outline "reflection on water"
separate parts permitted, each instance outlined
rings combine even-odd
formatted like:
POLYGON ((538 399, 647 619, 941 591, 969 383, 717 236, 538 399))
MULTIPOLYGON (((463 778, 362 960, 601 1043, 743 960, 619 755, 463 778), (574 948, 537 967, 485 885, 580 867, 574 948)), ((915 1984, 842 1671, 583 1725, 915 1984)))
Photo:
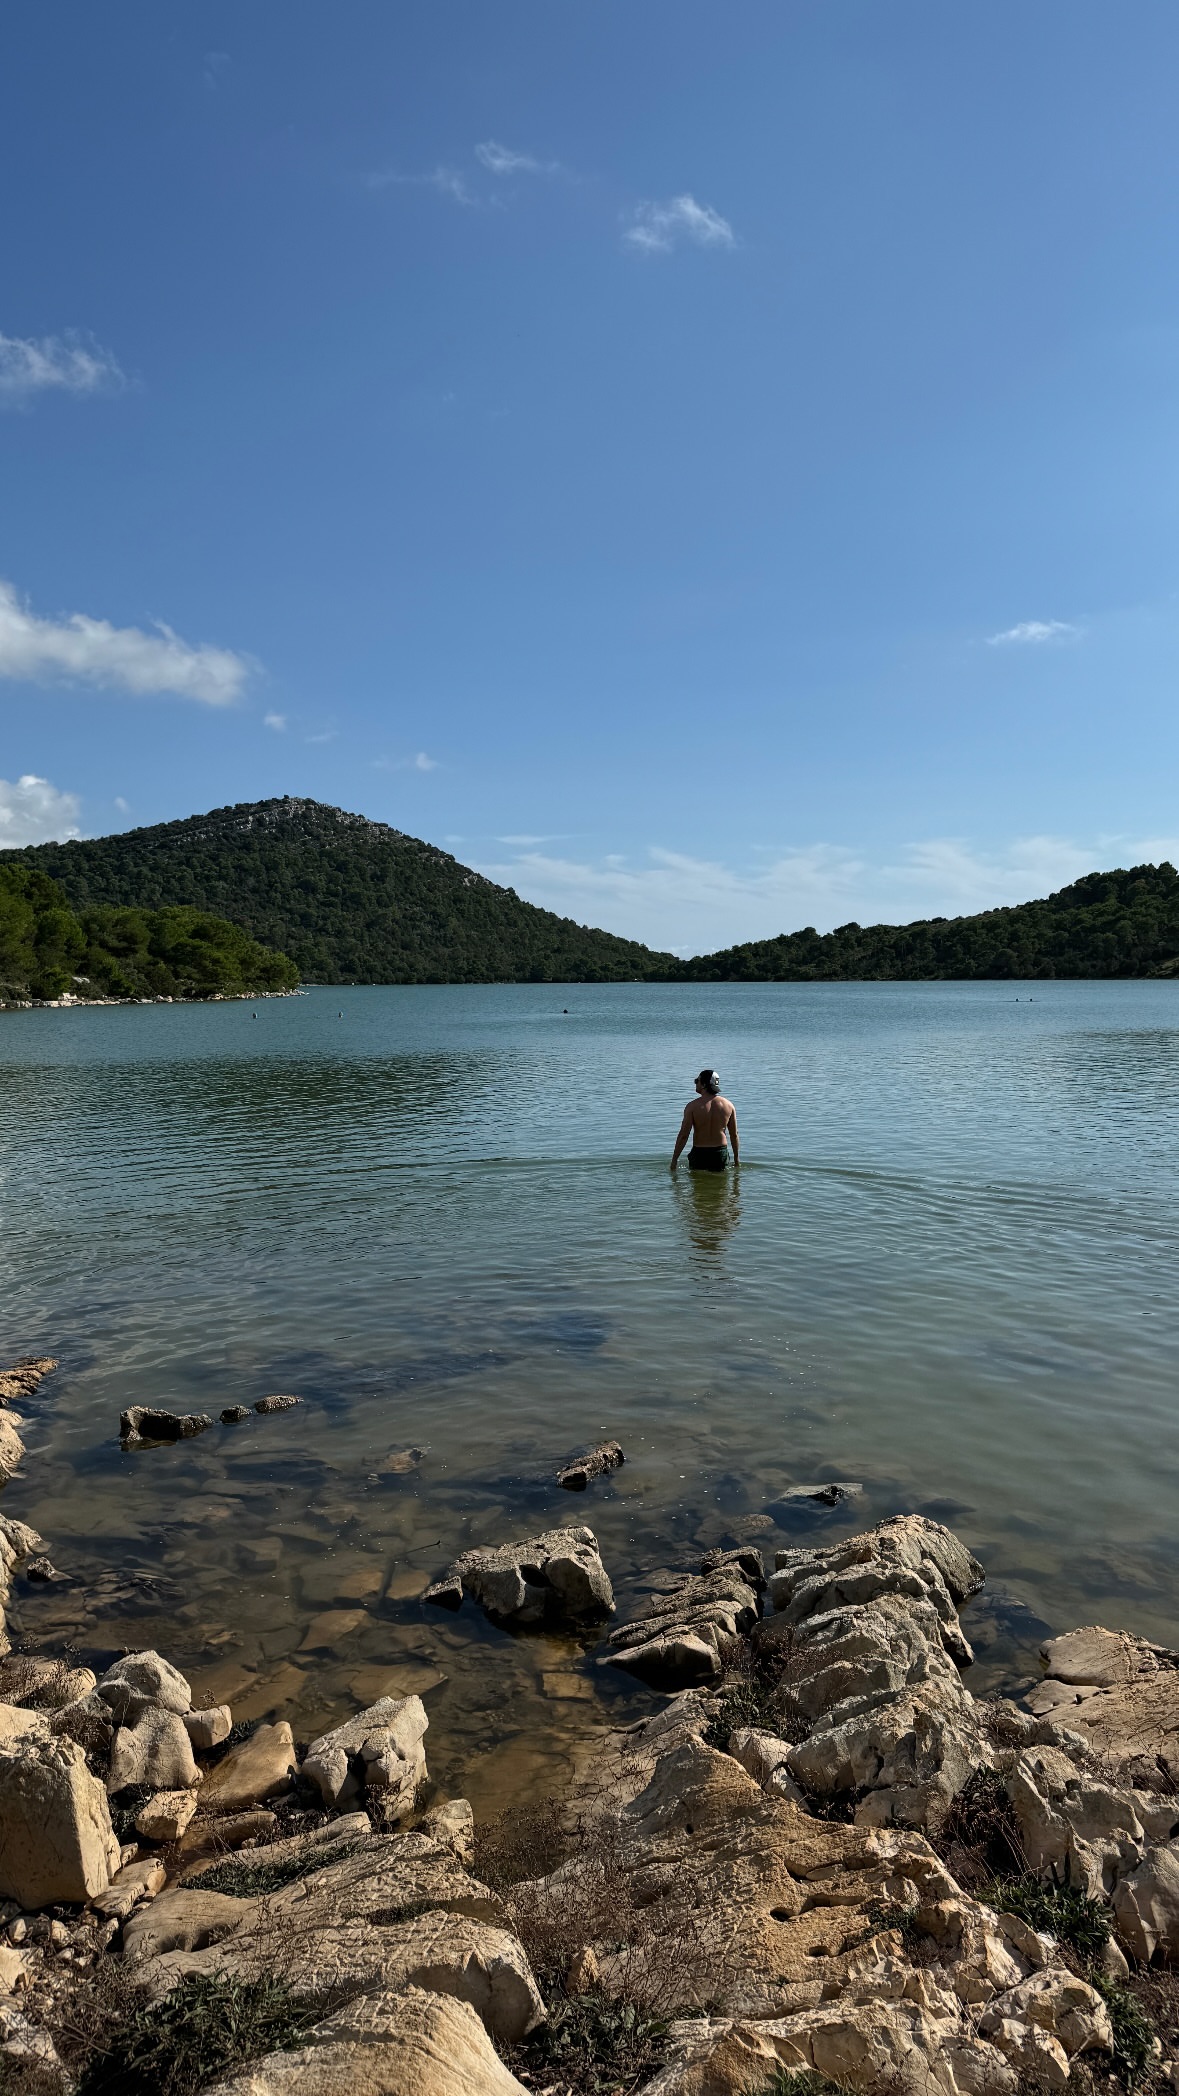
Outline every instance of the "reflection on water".
POLYGON ((339 990, 258 1007, 157 1008, 17 1015, 0 1021, 0 1279, 3 1353, 56 1352, 64 1365, 28 1409, 29 1458, 5 1505, 43 1530, 67 1581, 21 1598, 25 1636, 103 1661, 124 1646, 156 1642, 241 1717, 288 1713, 305 1733, 380 1693, 423 1692, 431 1715, 431 1768, 485 1806, 526 1780, 546 1781, 588 1729, 651 1698, 595 1663, 592 1641, 504 1634, 465 1609, 456 1619, 423 1608, 423 1587, 459 1549, 572 1519, 594 1526, 625 1610, 654 1569, 686 1565, 712 1544, 835 1536, 907 1507, 955 1522, 993 1575, 971 1618, 983 1687, 1026 1677, 1043 1630, 1105 1617, 1174 1643, 1179 1486, 1174 1188, 1179 1117, 1179 985, 1045 984, 1018 1004, 1005 985, 339 990), (705 1041, 738 1105, 748 1163, 721 1176, 666 1171, 684 1090, 705 1041), (133 1401, 210 1411, 286 1388, 305 1405, 134 1456, 117 1446, 118 1412, 133 1401), (552 1481, 573 1450, 608 1434, 624 1442, 625 1467, 574 1499, 552 1481), (826 1477, 863 1478, 865 1499, 833 1510, 786 1500, 783 1487, 826 1477), (625 1069, 629 1117, 620 1130, 614 1089, 625 1069), (410 1470, 389 1460, 411 1445, 426 1453, 410 1470))
POLYGON ((672 1182, 681 1221, 693 1251, 705 1255, 699 1265, 702 1271, 710 1271, 741 1219, 741 1169, 730 1166, 722 1173, 694 1173, 687 1169, 677 1171, 672 1182))

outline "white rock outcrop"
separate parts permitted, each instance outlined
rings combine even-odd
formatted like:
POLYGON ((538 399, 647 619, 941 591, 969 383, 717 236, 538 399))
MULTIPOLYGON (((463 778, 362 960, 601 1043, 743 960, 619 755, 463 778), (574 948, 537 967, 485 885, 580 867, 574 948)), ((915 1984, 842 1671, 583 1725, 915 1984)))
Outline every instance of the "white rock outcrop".
POLYGON ((551 1530, 517 1544, 471 1550, 460 1555, 444 1576, 427 1589, 424 1600, 456 1610, 468 1594, 494 1619, 522 1624, 590 1620, 614 1613, 613 1592, 593 1532, 586 1526, 551 1530))
POLYGON ((37 1909, 53 1903, 86 1901, 105 1889, 120 1864, 120 1848, 112 1829, 105 1791, 87 1767, 84 1751, 73 1740, 25 1732, 0 1744, 0 1896, 16 1899, 24 1909, 37 1909))
POLYGON ((334 1806, 359 1794, 362 1787, 380 1796, 391 1817, 411 1812, 418 1789, 427 1776, 424 1740, 429 1718, 418 1695, 400 1699, 385 1697, 313 1742, 301 1767, 304 1777, 316 1784, 325 1805, 334 1806))

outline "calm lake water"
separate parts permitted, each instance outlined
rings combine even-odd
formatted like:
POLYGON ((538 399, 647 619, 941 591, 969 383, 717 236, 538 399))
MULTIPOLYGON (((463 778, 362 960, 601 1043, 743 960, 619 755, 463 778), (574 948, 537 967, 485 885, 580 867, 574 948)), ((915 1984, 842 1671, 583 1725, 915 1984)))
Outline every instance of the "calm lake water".
POLYGON ((29 1455, 3 1506, 41 1529, 68 1584, 23 1595, 20 1626, 30 1645, 74 1644, 93 1664, 153 1641, 238 1716, 289 1715, 302 1735, 381 1693, 426 1694, 431 1772, 489 1810, 523 1784, 549 1784, 586 1731, 654 1699, 593 1662, 593 1641, 504 1634, 469 1608, 454 1618, 422 1607, 419 1591, 460 1549, 574 1520, 594 1526, 624 1610, 650 1572, 686 1566, 713 1544, 844 1535, 894 1510, 921 1509, 951 1522, 988 1565, 988 1587, 967 1612, 981 1690, 1028 1680, 1041 1636, 1095 1619, 1179 1643, 1179 1219, 1179 983, 358 988, 250 1004, 20 1013, 0 1018, 0 1352, 58 1354, 62 1367, 25 1409, 29 1455), (745 1165, 723 1179, 668 1175, 667 1158, 695 1069, 709 1062, 738 1104, 745 1165), (122 1454, 117 1415, 135 1401, 205 1411, 287 1390, 306 1404, 168 1448, 122 1454), (560 1461, 604 1433, 623 1440, 626 1467, 578 1497, 552 1483, 560 1461), (798 1508, 782 1489, 825 1477, 864 1481, 853 1508, 798 1508), (382 1467, 410 1443, 427 1451, 410 1475, 382 1467))

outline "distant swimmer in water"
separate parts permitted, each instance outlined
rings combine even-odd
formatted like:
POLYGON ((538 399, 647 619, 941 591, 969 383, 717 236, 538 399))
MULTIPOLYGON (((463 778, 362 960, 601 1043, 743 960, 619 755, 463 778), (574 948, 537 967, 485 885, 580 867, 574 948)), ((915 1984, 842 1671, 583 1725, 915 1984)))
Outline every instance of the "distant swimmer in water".
POLYGON ((735 1165, 739 1160, 739 1141, 734 1104, 720 1093, 720 1078, 714 1070, 701 1070, 695 1081, 696 1098, 686 1105, 669 1168, 674 1172, 680 1156, 691 1135, 692 1147, 689 1153, 689 1168, 694 1171, 723 1171, 727 1166, 730 1144, 735 1165))

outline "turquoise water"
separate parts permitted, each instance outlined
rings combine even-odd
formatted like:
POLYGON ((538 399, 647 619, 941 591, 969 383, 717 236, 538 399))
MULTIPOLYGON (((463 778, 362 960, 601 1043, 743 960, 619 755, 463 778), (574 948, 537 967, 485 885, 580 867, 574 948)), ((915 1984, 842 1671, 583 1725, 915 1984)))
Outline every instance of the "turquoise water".
POLYGON ((240 1714, 288 1713, 304 1729, 382 1690, 421 1686, 431 1715, 431 1767, 485 1804, 551 1772, 595 1724, 648 1700, 572 1641, 518 1637, 422 1608, 414 1593, 461 1548, 573 1519, 592 1523, 624 1605, 650 1570, 685 1564, 714 1542, 841 1534, 912 1506, 951 1520, 989 1567, 989 1588, 970 1613, 982 1688, 1026 1679, 1045 1632, 1100 1619, 1179 1643, 1179 1260, 1179 984, 518 986, 327 990, 261 1003, 17 1013, 0 1019, 0 1352, 58 1354, 62 1368, 25 1409, 29 1457, 3 1504, 42 1529, 66 1581, 22 1603, 23 1636, 97 1657, 157 1639, 203 1690, 231 1695, 240 1714), (739 1110, 745 1164, 722 1180, 666 1171, 680 1112, 701 1063, 714 1063, 739 1110), (118 1412, 133 1401, 210 1411, 272 1391, 301 1393, 304 1407, 133 1456, 118 1449, 118 1412), (574 1498, 551 1483, 567 1454, 605 1433, 622 1439, 629 1460, 615 1477, 574 1498), (822 1512, 782 1502, 784 1486, 826 1476, 864 1481, 858 1506, 822 1512), (427 1452, 406 1475, 381 1466, 409 1443, 427 1452))

